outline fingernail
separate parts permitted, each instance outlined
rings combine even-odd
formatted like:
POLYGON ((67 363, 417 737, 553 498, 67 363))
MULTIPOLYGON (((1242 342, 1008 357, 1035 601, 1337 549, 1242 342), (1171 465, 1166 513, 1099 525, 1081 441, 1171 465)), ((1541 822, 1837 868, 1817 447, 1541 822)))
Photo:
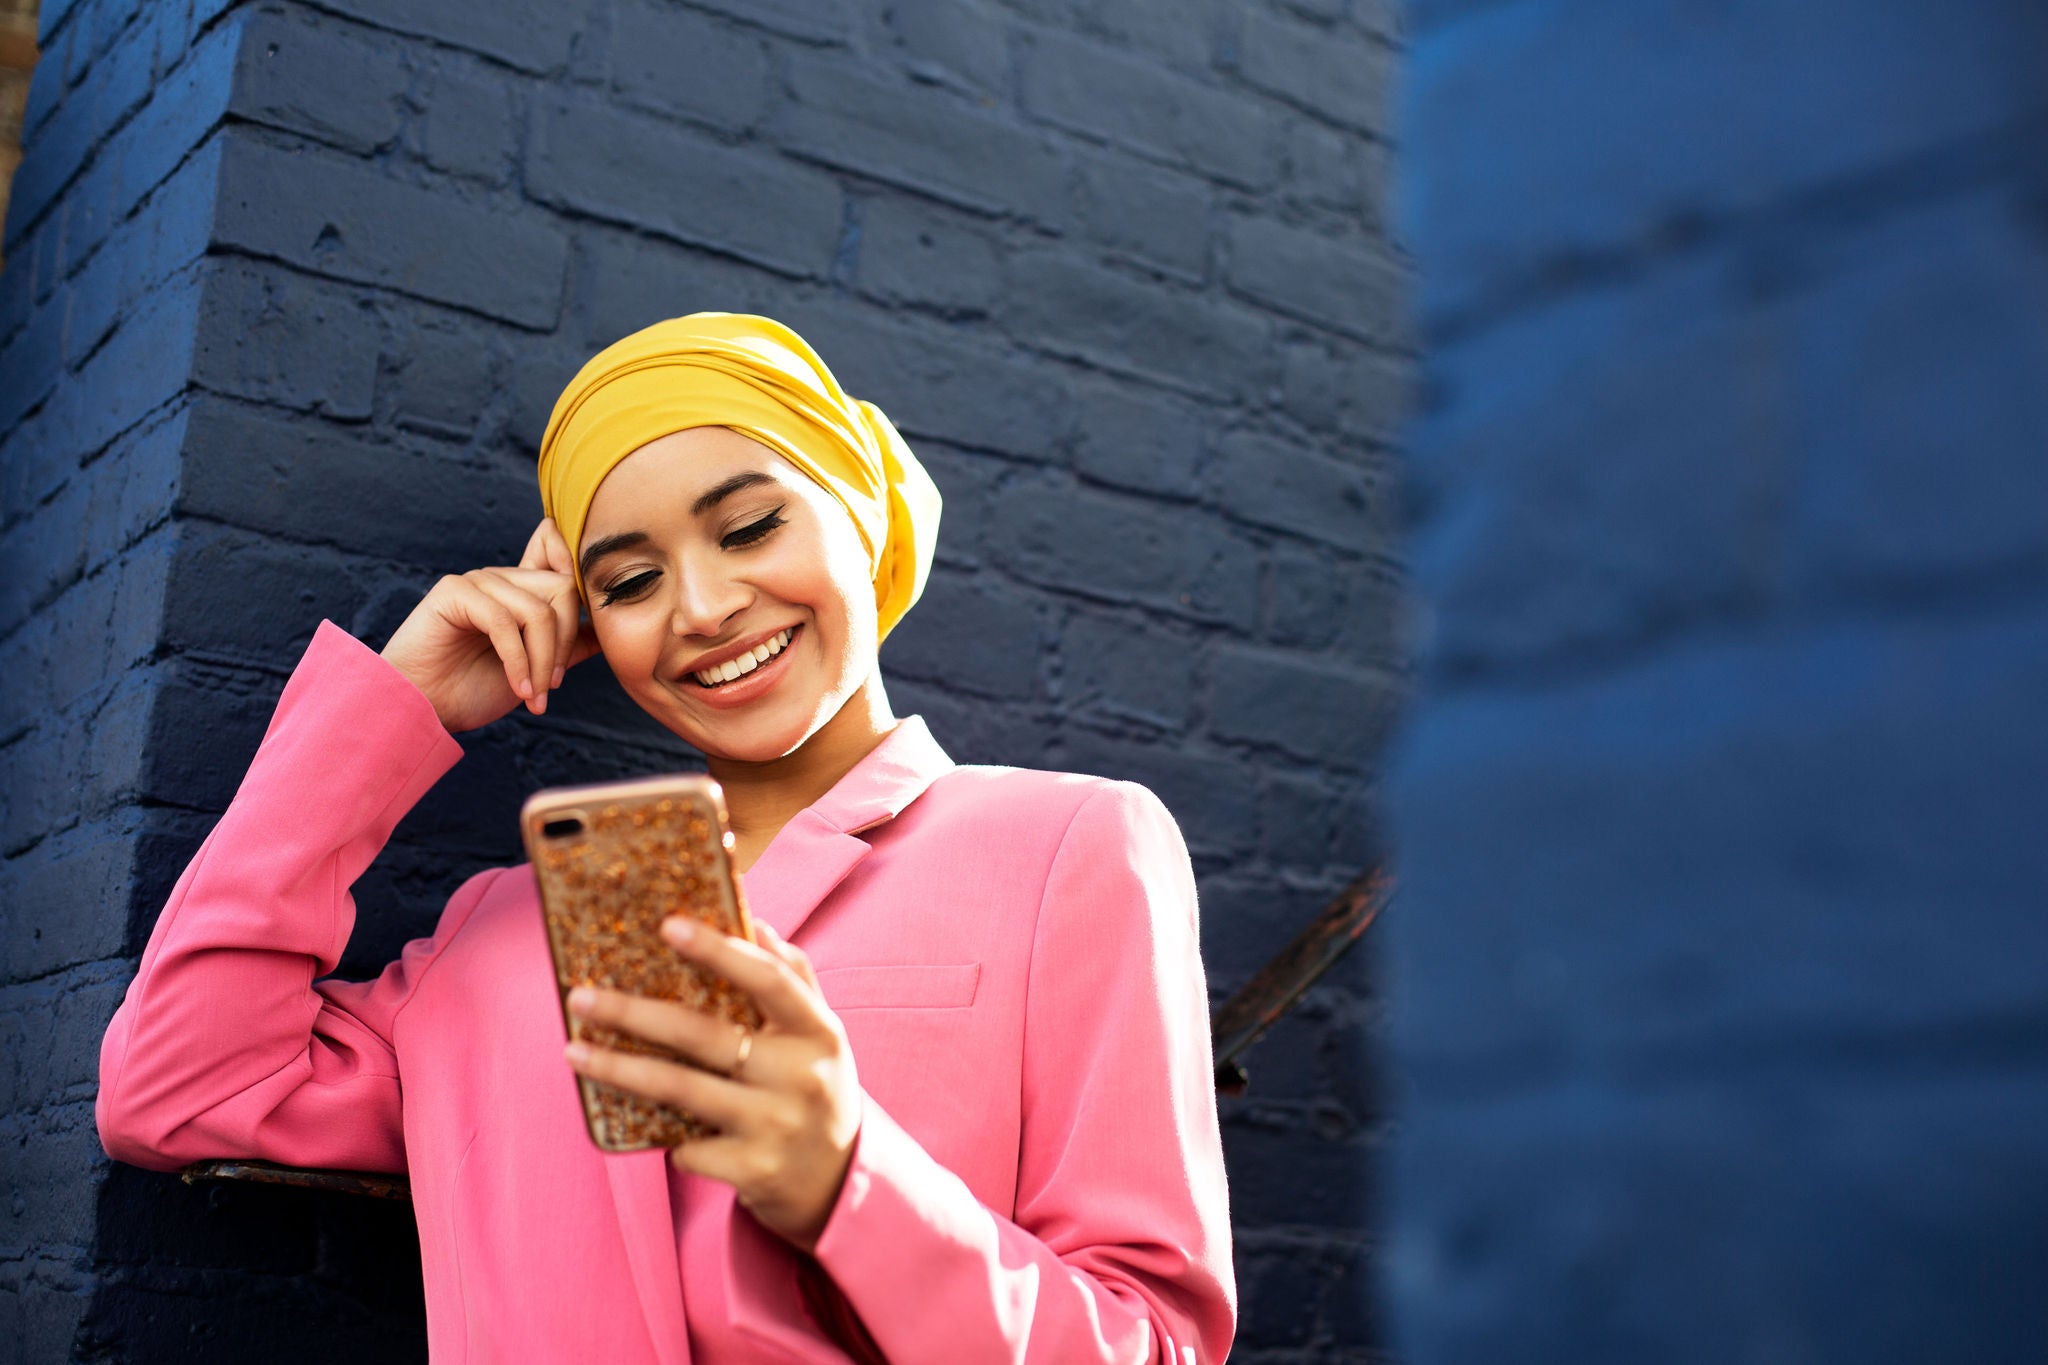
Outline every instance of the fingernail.
POLYGON ((515 690, 520 697, 531 700, 532 696, 532 690, 529 682, 522 678, 515 686, 515 690))
POLYGON ((596 1003, 596 994, 593 988, 580 986, 571 991, 566 1000, 571 1011, 579 1015, 588 1015, 596 1003))
POLYGON ((562 683, 565 676, 565 668, 562 666, 558 666, 553 670, 552 681, 552 686, 559 687, 562 683))
POLYGON ((590 1050, 587 1044, 578 1041, 567 1044, 565 1048, 565 1058, 573 1066, 581 1067, 589 1060, 590 1050))
POLYGON ((672 917, 663 921, 662 930, 665 937, 672 943, 679 945, 688 943, 696 932, 696 925, 687 918, 672 917))

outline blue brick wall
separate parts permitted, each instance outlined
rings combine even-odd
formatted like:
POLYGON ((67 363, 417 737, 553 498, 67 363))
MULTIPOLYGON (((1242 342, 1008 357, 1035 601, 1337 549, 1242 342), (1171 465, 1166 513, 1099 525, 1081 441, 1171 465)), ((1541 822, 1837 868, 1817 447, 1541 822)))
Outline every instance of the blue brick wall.
POLYGON ((1712 5, 1416 0, 1404 81, 1404 236, 1417 256, 1427 404, 1411 441, 1409 542, 1424 622, 1416 701, 1388 777, 1405 897, 1387 935, 1393 1042, 1406 1102, 1391 1164, 1387 1274, 1396 1348, 1410 1361, 2034 1361, 2048 1355, 2040 1288, 2048 1271, 2048 1007, 2042 992, 2048 871, 2048 251, 2042 213, 2048 13, 1994 1, 1712 5))
MULTIPOLYGON (((1376 0, 912 0, 848 7, 793 0, 49 1, 0 278, 0 660, 11 683, 0 700, 0 1031, 7 1059, 0 1335, 29 1359, 396 1359, 417 1352, 417 1287, 402 1212, 255 1190, 201 1192, 103 1161, 89 1128, 95 1044, 159 904, 237 782, 289 667, 323 615, 378 644, 437 575, 515 555, 538 513, 531 456, 557 389, 593 349, 655 318, 715 306, 786 318, 904 429, 948 499, 932 587, 883 656, 898 710, 922 712, 959 759, 1077 768, 1147 781, 1177 812, 1196 855, 1217 998, 1272 954, 1369 855, 1377 754, 1406 682, 1391 456, 1411 357, 1401 322, 1403 256, 1388 235, 1386 81, 1402 40, 1376 0)), ((1252 1058, 1253 1094, 1225 1108, 1245 1310, 1239 1360, 1377 1359, 1365 1165, 1389 1127, 1366 1047, 1379 1015, 1367 955, 1356 955, 1252 1058)), ((516 857, 512 812, 531 787, 689 762, 591 665, 543 721, 511 720, 479 736, 357 890, 364 915, 344 971, 371 973, 431 920, 467 870, 516 857)))

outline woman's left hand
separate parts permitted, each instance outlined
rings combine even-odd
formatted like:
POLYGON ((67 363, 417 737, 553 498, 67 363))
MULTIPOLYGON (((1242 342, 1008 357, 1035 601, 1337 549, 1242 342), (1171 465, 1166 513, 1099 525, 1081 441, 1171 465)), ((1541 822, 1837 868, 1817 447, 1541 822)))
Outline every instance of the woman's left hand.
POLYGON ((841 1189, 861 1119, 862 1095, 845 1029, 826 1003, 807 956, 757 919, 758 944, 672 917, 663 924, 663 936, 681 956, 727 978, 754 998, 765 1024, 743 1048, 741 1027, 678 1004, 585 987, 571 993, 568 1007, 582 1018, 639 1036, 689 1059, 681 1063, 571 1043, 569 1061, 580 1074, 690 1112, 720 1129, 719 1135, 685 1143, 670 1153, 676 1168, 726 1182, 756 1219, 806 1252, 814 1247, 841 1189))

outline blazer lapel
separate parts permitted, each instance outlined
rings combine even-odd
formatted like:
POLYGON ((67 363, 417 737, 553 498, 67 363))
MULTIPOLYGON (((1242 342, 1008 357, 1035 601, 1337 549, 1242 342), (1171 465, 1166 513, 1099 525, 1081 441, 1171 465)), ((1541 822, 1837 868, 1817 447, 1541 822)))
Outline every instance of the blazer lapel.
MULTIPOLYGON (((791 942, 806 919, 870 851, 859 833, 895 817, 953 764, 931 736, 921 717, 907 717, 823 797, 787 823, 742 879, 749 908, 791 942)), ((635 1285, 661 1365, 687 1365, 690 1359, 675 1221, 671 1210, 665 1152, 646 1152, 603 1156, 635 1285)))
POLYGON ((895 817, 953 765, 919 716, 904 719, 826 794, 787 823, 742 878, 750 912, 766 920, 786 940, 794 942, 799 929, 817 907, 867 855, 871 846, 857 835, 895 817))
POLYGON ((689 1365, 690 1360, 676 1230, 671 1211, 665 1150, 604 1155, 633 1281, 658 1359, 663 1365, 689 1365))

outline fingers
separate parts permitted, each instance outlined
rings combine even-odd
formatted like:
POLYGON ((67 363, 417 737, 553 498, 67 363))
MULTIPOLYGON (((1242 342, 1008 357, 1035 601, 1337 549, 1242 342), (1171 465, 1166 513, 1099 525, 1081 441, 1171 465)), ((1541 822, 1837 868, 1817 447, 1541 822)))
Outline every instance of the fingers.
POLYGON ((495 570, 476 570, 464 576, 475 591, 499 608, 494 612, 484 609, 484 623, 504 665, 508 682, 535 715, 545 711, 546 691, 552 686, 560 623, 550 602, 495 570))
POLYGON ((768 1024, 787 1032, 812 1033, 832 1028, 816 989, 780 955, 751 941, 706 929, 683 917, 671 917, 662 923, 662 936, 680 955, 725 977, 753 997, 768 1024))
POLYGON ((763 1099, 746 1087, 703 1070, 652 1057, 597 1048, 581 1042, 571 1042, 564 1051, 568 1062, 579 1074, 687 1112, 724 1130, 743 1128, 763 1099))
POLYGON ((544 517, 530 537, 519 561, 519 567, 526 569, 542 569, 573 576, 573 558, 565 540, 554 520, 544 517))
POLYGON ((500 640, 504 622, 497 613, 479 610, 480 628, 499 627, 491 636, 506 667, 508 683, 536 715, 545 711, 548 690, 559 685, 567 668, 596 651, 594 634, 585 642, 586 628, 581 621, 580 603, 571 581, 553 571, 513 568, 475 570, 462 576, 465 583, 509 614, 519 635, 520 648, 509 656, 500 640))
POLYGON ((787 941, 767 921, 756 918, 751 920, 757 942, 777 955, 809 985, 815 989, 820 989, 815 970, 807 954, 787 941))
MULTIPOLYGON (((672 1051, 708 1071, 729 1076, 741 1051, 741 1037, 748 1031, 725 1020, 669 1002, 581 986, 569 994, 567 1005, 577 1017, 629 1033, 672 1051)), ((759 1078, 768 1050, 758 1038, 746 1053, 748 1075, 759 1078)))

